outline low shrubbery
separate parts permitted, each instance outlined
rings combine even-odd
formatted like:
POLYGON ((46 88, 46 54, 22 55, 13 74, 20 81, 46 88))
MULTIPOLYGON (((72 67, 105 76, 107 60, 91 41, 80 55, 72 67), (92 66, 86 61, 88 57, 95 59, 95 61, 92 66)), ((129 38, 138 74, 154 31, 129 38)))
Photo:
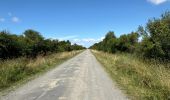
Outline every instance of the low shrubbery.
POLYGON ((157 62, 151 61, 151 62, 143 60, 140 59, 135 56, 128 54, 113 54, 96 51, 93 51, 96 57, 102 64, 111 76, 118 84, 123 90, 129 94, 130 98, 136 100, 166 100, 170 99, 170 71, 168 68, 170 64, 170 63, 165 63, 165 64, 157 62))

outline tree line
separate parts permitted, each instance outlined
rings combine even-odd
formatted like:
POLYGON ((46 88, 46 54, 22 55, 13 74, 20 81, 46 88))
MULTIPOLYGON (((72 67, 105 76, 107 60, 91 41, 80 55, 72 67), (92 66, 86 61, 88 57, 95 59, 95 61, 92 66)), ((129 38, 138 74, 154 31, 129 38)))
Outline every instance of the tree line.
POLYGON ((168 12, 163 13, 160 18, 155 18, 148 20, 148 21, 145 27, 141 26, 139 26, 137 31, 136 32, 132 32, 128 34, 121 35, 120 37, 116 37, 114 33, 114 32, 111 31, 107 33, 103 41, 97 43, 90 47, 91 49, 95 49, 110 53, 123 52, 136 54, 144 58, 150 58, 162 60, 170 60, 170 11, 166 11, 168 12))
POLYGON ((78 50, 85 49, 83 46, 77 44, 73 44, 73 46, 69 40, 65 41, 62 41, 50 39, 46 39, 38 32, 34 30, 28 29, 30 30, 26 30, 22 35, 17 35, 9 33, 11 32, 5 31, 1 31, 0 34, 0 59, 7 59, 20 57, 22 56, 35 58, 36 57, 39 55, 44 55, 44 56, 50 53, 54 53, 66 51, 78 50))

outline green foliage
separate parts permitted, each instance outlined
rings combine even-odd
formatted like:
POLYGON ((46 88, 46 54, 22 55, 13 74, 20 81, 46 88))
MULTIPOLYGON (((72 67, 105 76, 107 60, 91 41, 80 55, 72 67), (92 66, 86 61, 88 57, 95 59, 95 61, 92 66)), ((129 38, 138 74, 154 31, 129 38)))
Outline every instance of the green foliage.
POLYGON ((154 18, 148 21, 148 22, 146 25, 146 27, 139 26, 138 31, 136 32, 131 32, 130 34, 126 34, 122 35, 118 38, 115 37, 114 32, 108 32, 104 40, 91 46, 90 48, 100 50, 102 51, 115 53, 116 52, 120 52, 135 53, 140 56, 144 58, 150 58, 162 60, 170 60, 170 12, 164 12, 166 13, 162 14, 161 18, 154 18), (139 38, 140 36, 140 40, 139 42, 139 38))
POLYGON ((25 38, 29 40, 31 42, 35 42, 33 43, 41 41, 44 39, 40 34, 39 32, 32 30, 28 29, 30 30, 27 30, 23 33, 25 38))
POLYGON ((4 58, 17 57, 22 55, 23 47, 22 43, 20 42, 20 38, 22 37, 15 35, 11 35, 7 32, 6 31, 2 31, 1 33, 0 31, 0 58, 4 58))
POLYGON ((145 29, 143 27, 144 31, 139 30, 140 33, 143 33, 140 35, 144 37, 142 41, 141 42, 140 48, 140 52, 138 52, 142 54, 142 56, 152 58, 161 59, 165 59, 170 60, 170 12, 164 12, 166 13, 162 15, 162 17, 157 19, 155 18, 151 20, 149 20, 145 29), (145 36, 142 35, 145 34, 145 36))
POLYGON ((104 51, 107 52, 112 52, 112 47, 114 40, 115 42, 116 37, 114 33, 115 32, 110 32, 112 31, 108 32, 103 40, 103 41, 100 42, 95 44, 94 45, 89 48, 91 48, 104 51))
POLYGON ((134 52, 136 47, 135 46, 137 45, 138 41, 138 34, 133 32, 131 33, 126 35, 126 34, 121 36, 117 39, 115 43, 113 43, 113 48, 112 46, 113 49, 111 50, 116 49, 116 51, 125 52, 133 53, 134 52))
POLYGON ((91 47, 89 48, 100 50, 107 52, 113 53, 118 52, 127 52, 131 53, 135 51, 135 46, 137 45, 138 41, 138 37, 139 37, 138 33, 132 32, 133 33, 123 35, 118 38, 115 37, 114 32, 111 32, 107 33, 107 34, 104 40, 100 42, 95 44, 91 47))
POLYGON ((44 39, 44 38, 39 32, 32 30, 27 30, 22 34, 24 35, 15 35, 8 33, 10 32, 4 31, 0 32, 0 59, 4 59, 13 58, 24 56, 31 57, 35 58, 36 57, 39 55, 46 55, 48 53, 58 52, 69 51, 76 50, 85 49, 85 48, 81 46, 76 44, 77 45, 71 45, 70 41, 60 41, 56 40, 44 39))

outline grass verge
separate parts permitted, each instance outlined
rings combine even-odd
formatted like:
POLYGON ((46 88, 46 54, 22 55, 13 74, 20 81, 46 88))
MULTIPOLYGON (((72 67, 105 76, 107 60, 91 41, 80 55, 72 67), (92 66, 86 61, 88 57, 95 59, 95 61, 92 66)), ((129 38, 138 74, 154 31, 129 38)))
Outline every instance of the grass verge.
POLYGON ((133 56, 129 54, 112 54, 96 51, 92 50, 93 53, 96 57, 99 62, 103 65, 106 70, 110 75, 113 80, 117 82, 121 89, 125 90, 125 91, 129 96, 132 100, 169 100, 170 98, 170 69, 168 69, 170 66, 170 64, 165 64, 167 65, 156 63, 150 62, 146 62, 133 56))
POLYGON ((71 52, 67 52, 57 53, 42 57, 43 56, 39 56, 35 59, 21 58, 14 59, 12 60, 0 61, 0 91, 6 90, 12 87, 12 86, 15 87, 20 84, 21 84, 26 81, 27 81, 37 75, 47 71, 48 70, 55 67, 55 66, 60 64, 65 61, 81 52, 82 51, 73 51, 71 52))

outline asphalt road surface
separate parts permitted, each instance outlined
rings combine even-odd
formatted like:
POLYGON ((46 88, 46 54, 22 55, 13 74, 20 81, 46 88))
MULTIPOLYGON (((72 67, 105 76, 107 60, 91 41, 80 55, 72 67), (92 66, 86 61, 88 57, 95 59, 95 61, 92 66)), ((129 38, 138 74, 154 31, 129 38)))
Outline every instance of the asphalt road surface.
POLYGON ((117 87, 111 79, 110 79, 108 74, 107 74, 91 52, 89 51, 91 50, 87 50, 73 58, 60 65, 54 69, 39 77, 29 82, 17 89, 13 91, 12 91, 5 96, 1 96, 0 98, 3 100, 127 100, 127 98, 117 87))

